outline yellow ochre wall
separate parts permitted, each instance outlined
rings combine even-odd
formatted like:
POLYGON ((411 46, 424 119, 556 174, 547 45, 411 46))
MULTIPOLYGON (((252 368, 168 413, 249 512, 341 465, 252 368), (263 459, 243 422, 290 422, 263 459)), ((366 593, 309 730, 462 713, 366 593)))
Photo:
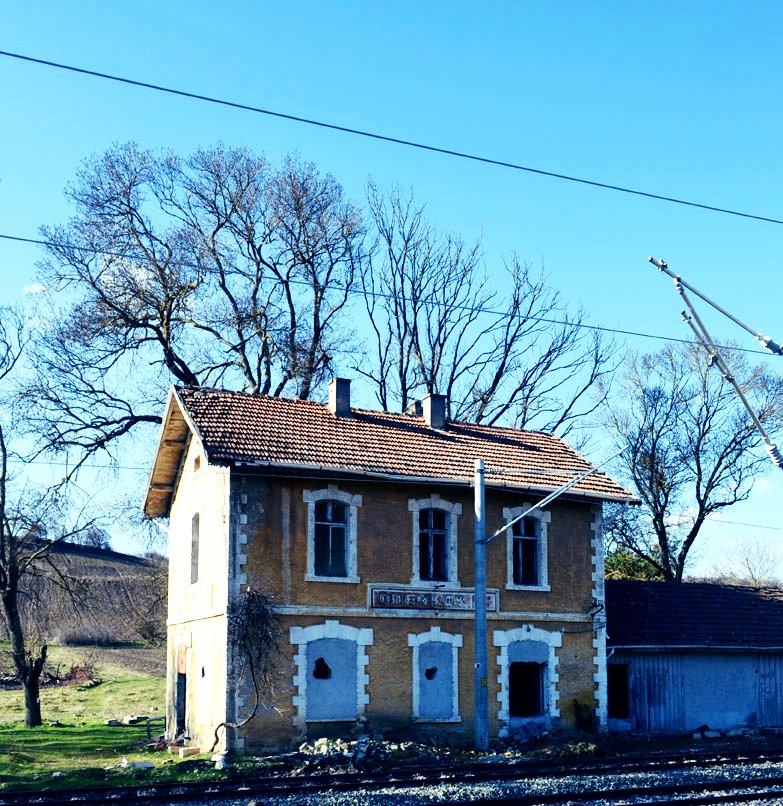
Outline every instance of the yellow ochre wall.
MULTIPOLYGON (((469 743, 473 735, 473 612, 427 611, 389 613, 369 608, 368 585, 412 585, 413 514, 408 510, 409 499, 423 499, 437 493, 446 502, 462 504, 458 524, 458 585, 446 584, 448 589, 473 587, 473 491, 469 488, 329 480, 264 478, 234 473, 231 492, 232 523, 241 523, 247 542, 241 547, 243 579, 281 606, 281 639, 275 700, 241 732, 247 748, 294 746, 307 736, 352 733, 419 736, 436 735, 442 742, 469 743), (289 642, 290 628, 314 625, 327 621, 373 631, 373 644, 366 647, 369 700, 364 719, 355 725, 321 723, 295 724, 294 657, 298 649, 289 642), (358 583, 311 582, 305 580, 307 559, 307 508, 303 491, 325 489, 331 482, 342 492, 361 495, 362 505, 357 509, 358 583), (412 723, 412 648, 408 646, 408 635, 425 632, 434 626, 463 638, 458 654, 459 723, 412 723)), ((596 692, 597 654, 593 624, 596 568, 594 510, 589 502, 557 501, 550 509, 551 519, 547 526, 548 591, 507 590, 506 534, 502 534, 487 546, 487 587, 499 590, 500 612, 488 614, 488 679, 491 737, 498 736, 499 648, 492 644, 495 631, 534 628, 560 634, 557 650, 557 699, 561 726, 572 727, 597 708, 596 692)), ((533 504, 539 496, 487 489, 486 518, 488 535, 504 524, 503 508, 533 504)))

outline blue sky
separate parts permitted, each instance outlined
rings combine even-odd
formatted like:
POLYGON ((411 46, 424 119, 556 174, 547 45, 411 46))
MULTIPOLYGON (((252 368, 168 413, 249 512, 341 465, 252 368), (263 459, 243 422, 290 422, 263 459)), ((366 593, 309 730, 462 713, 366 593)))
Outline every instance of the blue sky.
MULTIPOLYGON (((783 5, 773 2, 539 3, 393 2, 222 3, 141 1, 130 4, 98 2, 7 3, 4 9, 0 49, 543 169, 781 219, 781 166, 783 5)), ((513 250, 544 268, 567 302, 584 306, 594 324, 688 338, 670 282, 645 262, 648 254, 664 257, 673 269, 760 330, 782 341, 780 249, 783 227, 629 196, 447 157, 165 95, 0 57, 0 233, 35 238, 39 225, 61 222, 69 213, 61 191, 85 156, 130 139, 148 148, 167 147, 181 154, 220 141, 264 151, 273 161, 292 151, 334 175, 352 197, 360 197, 368 178, 412 188, 439 227, 482 239, 489 270, 513 250)), ((36 249, 0 240, 0 302, 18 301, 35 276, 36 249)), ((753 495, 753 504, 728 511, 724 518, 778 528, 783 474, 773 471, 753 495)), ((724 552, 737 531, 781 540, 782 532, 715 523, 710 529, 705 571, 712 554, 724 552)), ((722 320, 709 318, 716 339, 744 337, 722 320)), ((628 346, 654 350, 659 342, 632 338, 628 346)))

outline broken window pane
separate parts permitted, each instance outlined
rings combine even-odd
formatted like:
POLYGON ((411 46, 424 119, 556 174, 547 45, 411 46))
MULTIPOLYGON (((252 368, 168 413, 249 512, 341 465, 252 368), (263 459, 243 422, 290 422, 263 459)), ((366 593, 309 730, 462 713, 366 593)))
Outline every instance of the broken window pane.
POLYGON ((435 508, 419 510, 419 576, 421 580, 448 581, 447 560, 447 511, 435 508))
POLYGON ((533 518, 525 518, 514 524, 512 528, 513 542, 512 550, 513 568, 513 582, 517 585, 540 585, 539 564, 539 525, 537 520, 533 518))
POLYGON ((317 576, 338 577, 347 577, 346 537, 347 517, 347 505, 337 501, 326 500, 315 502, 314 547, 314 571, 317 576))

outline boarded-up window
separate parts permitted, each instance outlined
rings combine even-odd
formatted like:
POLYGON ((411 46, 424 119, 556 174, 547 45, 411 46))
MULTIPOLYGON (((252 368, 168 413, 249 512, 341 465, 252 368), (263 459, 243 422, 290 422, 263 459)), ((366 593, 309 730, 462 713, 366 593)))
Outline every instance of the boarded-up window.
POLYGON ((517 585, 528 585, 532 586, 540 584, 539 559, 539 524, 536 519, 527 517, 515 523, 512 528, 513 542, 513 582, 517 585))
POLYGON ((509 668, 509 716, 514 717, 532 717, 540 715, 544 712, 544 674, 545 664, 533 662, 512 662, 509 668))
POLYGON ((608 718, 629 719, 629 668, 627 663, 612 663, 607 665, 608 701, 608 718))
POLYGON ((199 577, 199 563, 200 515, 197 513, 192 516, 191 543, 191 558, 190 581, 192 585, 197 582, 199 577))
POLYGON ((357 716, 357 686, 358 674, 357 665, 358 649, 355 641, 333 638, 323 638, 308 643, 306 651, 307 668, 306 709, 307 721, 354 721, 357 716))
POLYGON ((422 719, 448 719, 454 716, 454 705, 453 650, 450 644, 440 641, 431 641, 421 645, 418 650, 419 679, 415 683, 419 688, 419 710, 418 717, 422 719))
POLYGON ((332 500, 315 501, 314 544, 314 571, 317 576, 332 577, 347 577, 347 526, 348 508, 346 504, 332 500))
POLYGON ((448 514, 445 510, 433 508, 419 510, 419 576, 421 580, 442 581, 448 581, 448 557, 447 528, 448 514))

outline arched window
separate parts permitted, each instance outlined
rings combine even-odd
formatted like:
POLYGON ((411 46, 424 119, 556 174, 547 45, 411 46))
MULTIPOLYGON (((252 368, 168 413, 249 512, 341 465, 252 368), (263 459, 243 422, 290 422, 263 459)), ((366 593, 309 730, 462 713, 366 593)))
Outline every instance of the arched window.
POLYGON ((296 691, 293 698, 295 724, 303 725, 307 722, 346 721, 364 721, 369 700, 367 667, 369 663, 366 647, 373 645, 373 630, 369 628, 355 628, 330 620, 321 624, 290 628, 290 642, 298 648, 294 658, 296 673, 293 680, 296 691))
POLYGON ((427 632, 408 635, 408 644, 413 650, 413 678, 412 682, 413 700, 413 721, 430 722, 461 722, 459 711, 458 660, 458 651, 462 644, 462 636, 443 632, 437 626, 427 632))
POLYGON ((497 657, 499 690, 498 699, 499 703, 498 718, 502 726, 498 735, 503 739, 525 724, 548 726, 556 723, 560 716, 558 683, 559 679, 557 649, 562 646, 562 634, 558 631, 548 631, 528 625, 519 628, 494 632, 493 644, 500 649, 497 657))

